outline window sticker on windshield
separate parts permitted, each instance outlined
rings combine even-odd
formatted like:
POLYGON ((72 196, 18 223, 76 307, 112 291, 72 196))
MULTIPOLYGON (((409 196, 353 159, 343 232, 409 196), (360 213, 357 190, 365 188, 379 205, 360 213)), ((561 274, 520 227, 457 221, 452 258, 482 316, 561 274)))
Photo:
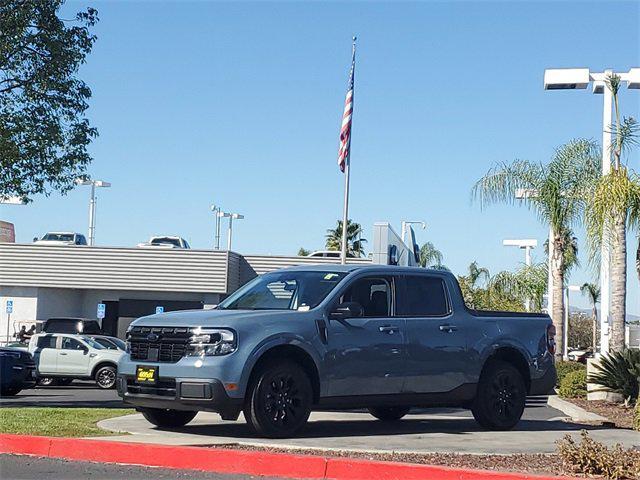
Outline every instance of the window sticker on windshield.
POLYGON ((331 280, 339 276, 335 273, 328 273, 324 276, 324 280, 331 280))
POLYGON ((309 311, 310 309, 310 307, 306 305, 302 305, 298 307, 298 311, 309 311))

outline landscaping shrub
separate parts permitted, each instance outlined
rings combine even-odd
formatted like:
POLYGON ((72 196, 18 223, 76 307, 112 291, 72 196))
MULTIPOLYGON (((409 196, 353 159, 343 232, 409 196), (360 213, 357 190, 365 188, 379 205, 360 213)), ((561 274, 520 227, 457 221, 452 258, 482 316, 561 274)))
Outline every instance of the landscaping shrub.
POLYGON ((576 370, 566 374, 561 383, 558 392, 561 397, 570 398, 586 398, 587 392, 587 377, 586 370, 576 370))
POLYGON ((603 387, 602 390, 618 393, 624 397, 626 405, 632 405, 638 399, 640 376, 640 350, 625 349, 625 350, 614 352, 602 357, 599 363, 595 365, 596 372, 589 376, 589 383, 594 383, 603 387))
POLYGON ((610 449, 590 437, 587 431, 582 430, 581 435, 581 441, 577 444, 570 435, 565 435, 565 437, 557 442, 557 451, 563 463, 563 467, 568 473, 575 474, 601 476, 612 480, 637 479, 640 474, 640 461, 637 453, 632 449, 626 450, 619 444, 610 449))
POLYGON ((586 370, 586 366, 581 363, 573 361, 560 361, 556 363, 557 379, 556 386, 559 387, 562 380, 568 373, 575 371, 582 370, 586 370))
POLYGON ((633 426, 634 430, 640 431, 640 398, 639 398, 636 403, 635 409, 634 412, 634 417, 633 426))

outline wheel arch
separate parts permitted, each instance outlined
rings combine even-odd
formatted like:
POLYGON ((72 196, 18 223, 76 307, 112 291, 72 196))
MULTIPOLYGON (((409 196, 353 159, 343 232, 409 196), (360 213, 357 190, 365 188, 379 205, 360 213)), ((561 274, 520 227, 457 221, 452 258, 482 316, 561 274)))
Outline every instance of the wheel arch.
POLYGON ((300 365, 307 374, 311 382, 313 391, 313 402, 317 403, 320 396, 320 377, 318 367, 315 361, 310 353, 299 345, 288 343, 280 343, 282 344, 272 345, 265 349, 257 356, 255 362, 247 370, 245 388, 245 393, 251 384, 260 368, 268 362, 279 359, 283 359, 292 361, 300 365))
POLYGON ((95 376, 99 369, 106 366, 110 366, 115 368, 117 373, 117 365, 115 362, 107 360, 100 360, 92 369, 91 374, 91 378, 95 378, 95 376))
POLYGON ((517 347, 510 345, 504 345, 496 348, 488 355, 483 363, 482 374, 489 363, 494 360, 499 360, 510 364, 518 370, 522 376, 528 393, 531 387, 531 373, 526 355, 517 347))

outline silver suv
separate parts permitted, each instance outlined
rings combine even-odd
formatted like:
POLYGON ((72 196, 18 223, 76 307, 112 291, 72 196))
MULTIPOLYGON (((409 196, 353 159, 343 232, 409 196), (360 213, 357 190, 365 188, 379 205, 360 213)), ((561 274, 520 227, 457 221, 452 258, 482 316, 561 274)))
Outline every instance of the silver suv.
POLYGON ((39 378, 52 379, 44 384, 56 382, 62 383, 69 383, 74 379, 94 379, 99 388, 106 389, 115 387, 117 367, 118 361, 124 353, 120 350, 108 349, 86 335, 41 333, 33 336, 29 344, 29 352, 33 355, 36 365, 36 371, 39 378))

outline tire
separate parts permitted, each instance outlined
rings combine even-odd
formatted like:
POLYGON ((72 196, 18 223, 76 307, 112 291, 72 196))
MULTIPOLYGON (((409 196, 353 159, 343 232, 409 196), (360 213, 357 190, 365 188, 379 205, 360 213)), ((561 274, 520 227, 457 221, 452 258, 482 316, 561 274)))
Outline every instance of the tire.
POLYGON ((485 367, 481 375, 476 395, 472 407, 472 412, 477 422, 485 429, 498 431, 512 429, 520 420, 525 407, 526 397, 526 386, 521 374, 515 367, 508 363, 501 361, 491 361, 485 367))
POLYGON ((52 377, 39 377, 37 381, 37 385, 42 386, 49 387, 47 386, 52 386, 56 385, 56 379, 52 377))
POLYGON ((146 408, 139 408, 140 413, 142 413, 145 419, 151 423, 159 427, 169 428, 174 427, 182 427, 191 421, 197 415, 198 411, 185 411, 168 409, 146 408))
POLYGON ((102 389, 111 389, 115 387, 116 381, 116 367, 108 365, 99 368, 96 372, 94 378, 98 387, 102 389))
POLYGON ((8 387, 0 390, 0 396, 4 397, 13 396, 17 395, 22 389, 18 387, 8 387))
POLYGON ((369 408, 368 410, 370 414, 379 420, 384 421, 397 421, 404 417, 410 410, 410 407, 403 407, 400 406, 396 407, 377 407, 369 408))
POLYGON ((250 426, 258 435, 270 438, 285 438, 292 437, 304 427, 310 414, 313 397, 313 392, 311 382, 304 370, 297 364, 290 361, 273 361, 260 368, 251 383, 247 392, 244 414, 245 418, 250 426))

